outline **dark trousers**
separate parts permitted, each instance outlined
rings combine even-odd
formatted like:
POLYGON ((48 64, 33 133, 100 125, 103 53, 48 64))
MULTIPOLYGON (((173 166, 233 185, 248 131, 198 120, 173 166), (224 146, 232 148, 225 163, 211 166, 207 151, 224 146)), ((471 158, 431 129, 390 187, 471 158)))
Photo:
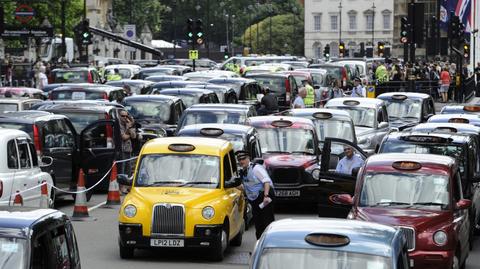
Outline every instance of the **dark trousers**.
MULTIPOLYGON (((120 173, 128 175, 129 178, 131 174, 131 161, 126 161, 128 162, 124 162, 120 163, 121 167, 120 168, 120 173)), ((131 158, 131 152, 122 152, 122 160, 123 160, 131 158)))
POLYGON ((259 239, 269 224, 275 220, 274 215, 274 191, 270 190, 269 196, 272 200, 272 202, 262 209, 258 206, 263 202, 264 196, 263 190, 255 201, 247 201, 252 205, 253 220, 255 225, 256 235, 257 240, 259 239))

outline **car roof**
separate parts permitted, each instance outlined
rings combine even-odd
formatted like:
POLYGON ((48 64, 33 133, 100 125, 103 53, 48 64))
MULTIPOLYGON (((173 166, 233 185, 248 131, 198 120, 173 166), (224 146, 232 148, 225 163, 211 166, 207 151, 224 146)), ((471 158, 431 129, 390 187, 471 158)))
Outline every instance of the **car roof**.
POLYGON ((170 101, 175 102, 178 100, 180 100, 180 98, 174 96, 158 94, 154 94, 156 95, 135 95, 127 97, 123 100, 128 101, 150 101, 148 100, 155 101, 170 101))
POLYGON ((21 103, 29 101, 35 101, 42 102, 42 100, 33 98, 25 97, 13 97, 9 98, 0 98, 0 103, 21 103))
POLYGON ((234 104, 219 103, 215 104, 209 103, 211 104, 195 104, 188 108, 188 110, 205 110, 209 109, 234 110, 249 110, 251 106, 250 105, 234 104))
POLYGON ((343 117, 347 118, 351 120, 351 117, 349 113, 343 110, 336 109, 320 108, 305 108, 301 109, 291 109, 287 111, 292 114, 289 115, 295 117, 301 116, 303 117, 307 116, 311 116, 315 113, 331 113, 333 117, 343 117))
POLYGON ((104 85, 112 85, 116 86, 126 84, 154 84, 154 82, 146 80, 137 79, 131 80, 133 79, 123 79, 121 80, 109 81, 104 85))
POLYGON ((14 129, 4 128, 0 128, 0 137, 3 136, 24 136, 29 137, 29 135, 23 131, 14 129))
POLYGON ((480 135, 480 127, 474 125, 461 123, 449 123, 443 122, 445 123, 422 123, 417 125, 412 128, 413 131, 422 130, 434 130, 438 128, 450 128, 454 129, 459 133, 466 132, 479 133, 480 135))
POLYGON ((359 107, 376 108, 384 104, 384 101, 379 99, 370 98, 354 97, 341 97, 343 98, 338 98, 330 99, 326 104, 326 106, 337 107, 359 107), (358 101, 360 105, 354 106, 350 106, 343 103, 346 101, 358 101))
POLYGON ((178 135, 187 135, 196 134, 200 132, 200 130, 205 129, 203 128, 219 129, 223 130, 224 133, 231 134, 246 134, 254 130, 254 127, 245 125, 235 124, 215 124, 211 123, 213 124, 201 124, 187 125, 185 126, 180 130, 178 135))
POLYGON ((256 82, 255 80, 246 78, 214 78, 209 80, 206 82, 212 83, 219 82, 236 83, 251 83, 256 82))
MULTIPOLYGON (((446 139, 450 139, 455 143, 462 143, 462 144, 469 140, 469 135, 467 134, 453 133, 443 133, 433 132, 413 131, 410 131, 406 132, 393 132, 389 134, 388 134, 387 138, 388 140, 393 139, 401 139, 402 137, 415 136, 422 136, 437 137, 446 139)), ((424 143, 422 142, 416 142, 419 143, 424 143)))
POLYGON ((380 224, 363 221, 339 219, 319 218, 313 219, 284 219, 271 223, 260 240, 259 245, 263 248, 289 248, 318 249, 334 251, 351 252, 388 257, 393 255, 392 245, 395 239, 401 234, 396 228, 380 224), (316 233, 325 234, 337 234, 349 237, 350 244, 338 247, 329 247, 313 245, 305 241, 307 235, 316 233))
POLYGON ((65 116, 44 111, 30 110, 24 110, 26 111, 21 111, 7 112, 0 114, 0 119, 6 119, 7 121, 14 122, 28 123, 32 123, 39 120, 43 120, 47 121, 53 119, 62 119, 66 118, 65 116))
POLYGON ((467 119, 467 120, 476 122, 480 121, 480 117, 478 115, 472 114, 440 114, 436 115, 433 115, 433 116, 429 118, 428 122, 441 121, 447 121, 453 118, 456 118, 467 119))
POLYGON ((291 76, 291 74, 277 73, 262 73, 256 74, 251 74, 247 76, 252 78, 259 77, 270 77, 281 78, 285 78, 289 76, 291 76))
POLYGON ((277 121, 288 121, 293 122, 291 126, 284 128, 295 128, 310 129, 314 129, 314 125, 312 121, 312 120, 304 118, 297 117, 283 116, 254 116, 256 117, 251 117, 249 118, 249 122, 248 124, 255 127, 256 128, 277 128, 272 125, 272 122, 277 121))
POLYGON ((14 207, 2 206, 0 209, 0 234, 4 232, 3 230, 7 231, 7 233, 9 229, 15 229, 24 230, 18 236, 24 237, 28 237, 30 235, 26 232, 25 228, 29 228, 35 223, 39 220, 45 217, 53 215, 61 216, 65 215, 59 211, 52 209, 46 209, 23 207, 14 207))
POLYGON ((201 154, 217 156, 221 155, 231 144, 227 141, 220 139, 210 138, 188 137, 168 137, 166 138, 160 138, 149 140, 143 147, 141 151, 141 155, 146 154, 153 154, 158 153, 173 152, 168 149, 168 145, 175 144, 183 144, 192 145, 196 148, 186 154, 201 154))
POLYGON ((418 99, 426 99, 430 98, 430 95, 422 93, 406 92, 387 92, 389 93, 384 93, 378 96, 377 98, 382 99, 390 99, 394 96, 403 95, 407 97, 407 98, 418 99))
POLYGON ((141 66, 137 65, 129 64, 117 64, 115 65, 109 65, 105 67, 105 69, 109 69, 122 68, 126 68, 141 69, 141 66))
POLYGON ((165 81, 157 82, 153 84, 153 88, 155 88, 157 86, 161 86, 176 85, 180 85, 197 84, 206 84, 206 82, 195 81, 181 80, 176 80, 174 81, 165 81))
POLYGON ((414 154, 414 156, 410 153, 384 153, 380 154, 376 154, 369 157, 366 161, 366 168, 368 169, 369 166, 386 166, 391 167, 394 162, 398 162, 403 161, 410 162, 412 161, 417 162, 425 166, 433 165, 438 167, 439 166, 443 166, 443 170, 448 170, 455 164, 455 160, 451 157, 447 156, 432 154, 414 154))
POLYGON ((190 88, 170 88, 172 89, 167 88, 165 89, 163 89, 159 92, 162 94, 178 93, 181 94, 208 94, 215 93, 211 90, 206 89, 190 88))

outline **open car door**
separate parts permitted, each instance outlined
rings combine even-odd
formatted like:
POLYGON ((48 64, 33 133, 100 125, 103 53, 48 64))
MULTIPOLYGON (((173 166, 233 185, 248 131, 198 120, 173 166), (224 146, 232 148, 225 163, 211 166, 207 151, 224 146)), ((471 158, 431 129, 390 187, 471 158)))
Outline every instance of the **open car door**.
POLYGON ((353 153, 359 156, 362 160, 366 161, 367 154, 360 148, 351 142, 346 140, 335 138, 330 138, 326 137, 323 145, 319 177, 319 186, 320 191, 318 201, 319 217, 332 217, 345 218, 348 214, 351 208, 350 206, 338 205, 331 202, 329 197, 334 194, 347 194, 354 195, 357 175, 358 169, 353 169, 354 173, 352 174, 344 174, 336 172, 336 169, 341 159, 345 157, 344 148, 349 147, 353 148, 353 153))
MULTIPOLYGON (((83 170, 85 174, 86 185, 87 189, 97 183, 109 170, 121 152, 122 144, 120 133, 120 128, 118 121, 108 120, 100 120, 90 124, 80 133, 79 144, 80 166, 83 170)), ((109 180, 108 176, 94 190, 108 190, 109 180)))

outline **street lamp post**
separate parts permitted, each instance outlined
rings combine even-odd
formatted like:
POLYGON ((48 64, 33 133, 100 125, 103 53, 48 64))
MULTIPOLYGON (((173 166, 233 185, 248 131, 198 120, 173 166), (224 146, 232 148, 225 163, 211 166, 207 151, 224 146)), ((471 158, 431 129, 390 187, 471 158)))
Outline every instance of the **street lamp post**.
POLYGON ((231 52, 230 51, 229 34, 229 14, 225 14, 226 20, 226 39, 227 51, 231 52))
POLYGON ((340 2, 338 7, 339 9, 339 44, 341 43, 342 39, 342 2, 340 2))
POLYGON ((292 9, 293 15, 292 38, 292 43, 291 41, 292 49, 292 55, 295 55, 295 47, 296 41, 295 43, 296 25, 296 20, 295 22, 297 10, 296 6, 293 6, 292 9))
POLYGON ((269 4, 269 36, 269 54, 272 54, 272 23, 273 7, 271 1, 269 4))
POLYGON ((234 56, 235 52, 234 44, 235 28, 235 15, 233 14, 231 15, 232 25, 232 32, 230 41, 231 43, 232 56, 234 56))
POLYGON ((374 44, 375 44, 374 41, 374 34, 375 28, 374 24, 375 20, 375 11, 376 7, 374 2, 373 1, 372 8, 372 54, 373 56, 374 44))
POLYGON ((253 6, 251 5, 248 6, 249 14, 249 47, 251 51, 252 47, 252 25, 253 27, 252 22, 252 16, 253 6))

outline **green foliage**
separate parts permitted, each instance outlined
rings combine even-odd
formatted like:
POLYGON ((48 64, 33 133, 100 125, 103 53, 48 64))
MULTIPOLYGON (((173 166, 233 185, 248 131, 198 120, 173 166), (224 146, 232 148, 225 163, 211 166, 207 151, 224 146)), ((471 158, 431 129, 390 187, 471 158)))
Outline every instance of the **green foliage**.
MULTIPOLYGON (((280 55, 284 54, 303 55, 304 45, 304 24, 302 15, 286 14, 284 15, 279 15, 271 17, 272 41, 272 54, 276 54, 280 55)), ((270 47, 270 18, 266 18, 257 24, 254 24, 247 28, 242 36, 242 43, 245 39, 245 46, 252 46, 251 53, 264 54, 270 53, 269 49, 270 47), (258 30, 258 43, 257 40, 257 28, 258 30)))
MULTIPOLYGON (((27 27, 39 27, 45 18, 47 18, 53 27, 56 34, 61 34, 61 0, 57 0, 55 1, 48 1, 28 4, 35 10, 35 17, 28 23, 24 25, 27 27)), ((67 0, 66 9, 66 36, 73 37, 73 28, 83 17, 83 0, 67 0)), ((16 2, 2 2, 5 10, 5 23, 8 25, 14 25, 18 26, 22 24, 15 19, 14 13, 17 6, 16 2)))
POLYGON ((115 19, 122 25, 131 23, 137 25, 137 35, 139 35, 145 24, 148 24, 155 38, 158 38, 158 34, 162 28, 164 18, 167 16, 168 10, 166 6, 157 0, 113 0, 113 10, 115 19))

